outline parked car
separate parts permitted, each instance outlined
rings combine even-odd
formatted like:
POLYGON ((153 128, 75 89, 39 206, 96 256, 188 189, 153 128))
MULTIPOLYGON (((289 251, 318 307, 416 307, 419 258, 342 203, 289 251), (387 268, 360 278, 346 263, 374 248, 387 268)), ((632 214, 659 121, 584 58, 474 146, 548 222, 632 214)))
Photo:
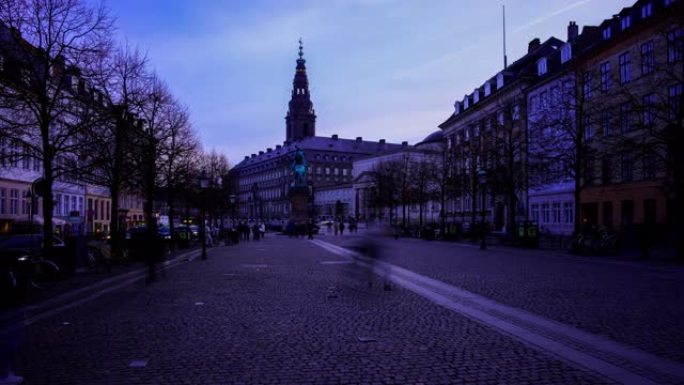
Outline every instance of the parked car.
POLYGON ((18 258, 27 256, 32 257, 42 257, 55 263, 61 268, 65 266, 66 250, 66 246, 64 241, 60 238, 56 236, 52 236, 52 254, 48 256, 43 255, 43 234, 18 234, 9 236, 0 240, 0 257, 4 262, 13 261, 18 258))

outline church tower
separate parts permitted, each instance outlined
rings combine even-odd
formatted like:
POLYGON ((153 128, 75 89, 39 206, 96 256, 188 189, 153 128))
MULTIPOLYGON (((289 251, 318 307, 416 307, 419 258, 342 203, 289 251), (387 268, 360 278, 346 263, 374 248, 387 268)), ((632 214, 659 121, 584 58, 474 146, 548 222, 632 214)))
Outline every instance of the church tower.
POLYGON ((286 140, 290 141, 294 141, 309 137, 315 136, 315 120, 316 118, 309 92, 308 80, 303 52, 302 40, 300 38, 299 43, 299 49, 296 70, 293 82, 293 87, 289 107, 286 118, 286 140))

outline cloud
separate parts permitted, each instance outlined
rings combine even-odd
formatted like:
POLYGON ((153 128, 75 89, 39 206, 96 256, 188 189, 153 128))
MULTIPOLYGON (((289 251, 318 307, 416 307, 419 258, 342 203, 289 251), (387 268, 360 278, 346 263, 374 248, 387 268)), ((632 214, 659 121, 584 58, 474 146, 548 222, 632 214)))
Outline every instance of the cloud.
POLYGON ((519 26, 513 29, 513 33, 527 29, 560 15, 580 6, 584 5, 592 1, 590 0, 581 0, 570 4, 566 6, 548 14, 544 15, 529 22, 521 26, 519 26))

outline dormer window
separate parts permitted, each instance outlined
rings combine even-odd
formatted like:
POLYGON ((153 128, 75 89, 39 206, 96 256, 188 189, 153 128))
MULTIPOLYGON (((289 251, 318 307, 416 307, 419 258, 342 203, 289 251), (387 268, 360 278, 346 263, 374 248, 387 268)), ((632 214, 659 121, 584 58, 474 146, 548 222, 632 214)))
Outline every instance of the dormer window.
POLYGON ((603 31, 603 39, 605 40, 609 40, 611 37, 611 29, 609 25, 608 27, 604 28, 603 31))
POLYGON ((457 115, 460 111, 460 102, 458 101, 457 100, 454 104, 454 115, 457 115))
POLYGON ((504 76, 502 73, 498 73, 500 74, 497 74, 497 89, 501 89, 504 85, 504 76))
POLYGON ((572 58, 572 45, 568 43, 561 47, 561 63, 564 63, 568 61, 572 58))
POLYGON ((625 15, 621 20, 621 29, 624 30, 625 30, 631 26, 631 16, 629 15, 625 15))
POLYGON ((489 82, 485 83, 484 90, 485 97, 490 95, 491 93, 491 84, 492 83, 489 82))
POLYGON ((642 6, 641 12, 642 16, 641 15, 642 19, 648 18, 652 13, 652 4, 650 1, 642 6))
POLYGON ((464 98, 463 102, 464 110, 468 108, 469 106, 469 98, 467 94, 464 98))
POLYGON ((473 104, 479 102, 479 90, 477 89, 475 89, 473 95, 473 104))
POLYGON ((538 76, 544 75, 547 71, 547 62, 546 58, 542 58, 537 62, 538 76))

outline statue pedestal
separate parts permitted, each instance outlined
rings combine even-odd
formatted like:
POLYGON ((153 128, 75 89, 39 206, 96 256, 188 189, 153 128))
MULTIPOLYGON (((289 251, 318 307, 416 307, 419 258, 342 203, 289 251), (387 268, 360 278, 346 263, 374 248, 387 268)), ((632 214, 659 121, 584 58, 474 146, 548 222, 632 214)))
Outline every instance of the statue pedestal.
POLYGON ((298 225, 303 225, 307 223, 309 218, 309 188, 305 186, 290 187, 290 219, 293 224, 298 225))

